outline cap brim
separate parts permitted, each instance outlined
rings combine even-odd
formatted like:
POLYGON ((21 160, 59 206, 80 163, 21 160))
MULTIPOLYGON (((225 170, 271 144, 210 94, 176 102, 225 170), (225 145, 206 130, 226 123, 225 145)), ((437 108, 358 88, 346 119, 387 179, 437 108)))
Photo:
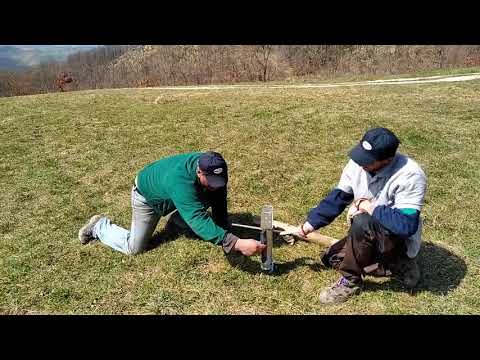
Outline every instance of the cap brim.
POLYGON ((227 182, 227 181, 224 177, 220 176, 212 175, 207 175, 206 178, 207 178, 208 186, 214 188, 220 188, 225 186, 227 182))
POLYGON ((368 151, 363 148, 360 143, 352 149, 349 153, 349 157, 356 163, 361 166, 366 166, 370 165, 376 161, 376 159, 371 152, 368 151))

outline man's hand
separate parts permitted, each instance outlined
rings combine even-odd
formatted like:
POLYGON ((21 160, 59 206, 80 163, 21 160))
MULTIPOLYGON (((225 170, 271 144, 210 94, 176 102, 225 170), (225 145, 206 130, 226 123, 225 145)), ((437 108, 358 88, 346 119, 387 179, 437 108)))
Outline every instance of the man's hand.
POLYGON ((306 222, 302 224, 295 228, 291 227, 287 230, 285 230, 281 232, 280 233, 281 236, 290 235, 294 235, 304 239, 306 239, 307 235, 313 231, 315 230, 311 224, 307 221, 306 222))
POLYGON ((299 226, 299 230, 298 235, 303 238, 306 238, 308 234, 315 230, 314 229, 312 225, 307 221, 305 223, 299 226))
POLYGON ((366 199, 359 199, 356 205, 359 211, 365 212, 371 215, 372 215, 374 208, 373 204, 370 200, 366 199))
POLYGON ((252 256, 258 254, 259 254, 265 249, 266 245, 262 244, 258 241, 254 239, 238 239, 235 244, 234 249, 237 251, 241 252, 243 255, 248 256, 252 256))
POLYGON ((353 217, 359 214, 363 213, 363 211, 358 209, 356 205, 356 203, 354 203, 349 209, 347 213, 347 224, 350 225, 352 225, 351 224, 353 217))

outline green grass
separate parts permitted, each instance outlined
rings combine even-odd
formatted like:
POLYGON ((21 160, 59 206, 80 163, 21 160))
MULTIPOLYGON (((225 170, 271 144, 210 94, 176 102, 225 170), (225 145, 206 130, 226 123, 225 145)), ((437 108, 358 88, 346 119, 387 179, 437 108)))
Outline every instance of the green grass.
MULTIPOLYGON (((239 85, 243 86, 248 85, 262 86, 265 85, 306 84, 324 84, 350 82, 365 81, 394 79, 416 77, 441 76, 453 76, 480 72, 480 67, 457 68, 430 69, 422 70, 417 70, 413 72, 387 75, 383 74, 353 74, 341 75, 324 73, 326 74, 308 75, 301 77, 296 76, 285 80, 277 80, 265 82, 258 81, 254 82, 238 82, 211 84, 205 84, 205 86, 212 85, 212 86, 239 85)), ((194 85, 186 85, 190 87, 194 85)))
MULTIPOLYGON (((181 92, 150 90, 101 90, 7 98, 0 99, 0 202, 0 313, 65 313, 252 314, 478 314, 480 310, 480 247, 478 239, 480 116, 480 82, 324 89, 269 89, 181 92), (341 305, 325 307, 318 303, 318 291, 337 279, 335 271, 323 269, 319 262, 320 246, 303 243, 292 246, 277 244, 274 253, 279 272, 274 276, 259 273, 259 259, 236 256, 227 259, 220 248, 205 242, 182 237, 165 243, 138 257, 128 257, 97 243, 81 246, 77 239, 77 230, 94 213, 105 213, 122 226, 130 225, 130 188, 137 171, 146 164, 161 157, 179 152, 211 149, 222 152, 229 163, 230 177, 229 210, 238 218, 259 214, 262 204, 274 204, 276 219, 295 224, 335 185, 347 160, 346 153, 371 126, 390 127, 402 140, 401 151, 416 159, 427 173, 429 185, 424 212, 424 246, 419 259, 425 275, 418 290, 411 294, 392 279, 368 279, 366 290, 353 300, 341 305)), ((339 238, 348 230, 343 215, 323 230, 324 234, 339 238)))
MULTIPOLYGON (((302 78, 295 78, 288 81, 289 84, 310 83, 316 83, 320 84, 329 83, 354 82, 359 81, 368 81, 384 79, 391 79, 415 77, 442 76, 450 76, 474 73, 480 72, 480 67, 470 67, 466 68, 453 68, 418 70, 414 72, 388 75, 380 74, 368 74, 344 75, 322 74, 317 78, 307 75, 302 78)), ((267 84, 283 84, 288 83, 285 81, 272 81, 267 84)))

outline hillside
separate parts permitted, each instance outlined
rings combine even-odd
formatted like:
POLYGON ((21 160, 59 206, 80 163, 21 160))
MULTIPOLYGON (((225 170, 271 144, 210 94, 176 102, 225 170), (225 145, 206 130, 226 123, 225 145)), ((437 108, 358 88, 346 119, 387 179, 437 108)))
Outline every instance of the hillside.
POLYGON ((242 83, 281 81, 319 81, 327 79, 331 80, 340 77, 364 77, 409 74, 425 71, 447 70, 480 66, 480 46, 475 45, 265 45, 108 45, 71 55, 62 63, 52 63, 34 67, 25 72, 14 76, 0 72, 0 96, 12 96, 59 91, 54 82, 61 72, 68 72, 75 79, 68 90, 82 90, 104 88, 115 88, 242 83))
MULTIPOLYGON (((0 98, 0 181, 9 188, 0 194, 0 231, 2 235, 0 278, 0 313, 129 314, 133 313, 174 314, 480 314, 480 248, 478 244, 478 189, 480 185, 480 80, 471 82, 312 89, 252 88, 196 91, 147 89, 99 90, 5 98, 0 98), (149 162, 173 153, 211 149, 221 152, 229 163, 230 178, 229 209, 234 219, 245 221, 259 214, 262 204, 273 203, 276 219, 296 225, 336 183, 347 160, 347 153, 366 129, 375 126, 387 126, 397 133, 402 142, 400 151, 413 157, 424 169, 428 177, 428 190, 424 211, 424 244, 419 257, 424 277, 415 292, 409 294, 394 279, 368 278, 364 292, 347 304, 324 307, 318 301, 319 290, 337 280, 337 273, 322 267, 319 258, 322 248, 302 242, 292 246, 278 242, 273 250, 278 272, 272 276, 259 273, 259 258, 225 257, 220 248, 208 243, 183 237, 168 240, 162 232, 163 220, 157 229, 161 243, 149 252, 136 257, 127 257, 98 243, 81 246, 77 238, 78 228, 94 213, 105 213, 123 227, 130 223, 130 190, 137 171, 149 162)), ((337 238, 345 234, 347 227, 343 215, 321 232, 337 238)), ((256 233, 237 233, 244 236, 256 233)))

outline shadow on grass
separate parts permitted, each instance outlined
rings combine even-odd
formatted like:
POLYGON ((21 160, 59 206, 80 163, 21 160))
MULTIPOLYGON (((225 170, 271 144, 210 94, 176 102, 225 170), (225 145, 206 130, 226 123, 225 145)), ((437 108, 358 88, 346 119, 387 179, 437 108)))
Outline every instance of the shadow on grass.
POLYGON ((230 264, 233 267, 252 274, 259 274, 263 273, 272 276, 280 276, 285 274, 299 267, 307 266, 313 271, 317 272, 326 268, 319 262, 315 262, 315 260, 309 257, 304 257, 293 260, 295 261, 283 262, 284 263, 275 262, 275 267, 273 273, 267 273, 261 270, 260 266, 260 262, 257 256, 255 260, 254 260, 241 254, 236 253, 226 255, 226 259, 230 264))
POLYGON ((445 295, 450 291, 458 287, 462 280, 466 276, 467 267, 465 262, 455 254, 445 248, 439 246, 432 243, 424 243, 418 256, 418 263, 421 270, 421 278, 416 288, 408 291, 396 278, 381 284, 368 281, 368 276, 365 282, 365 291, 392 290, 402 292, 409 292, 413 295, 423 292, 429 292, 440 295, 445 295))
MULTIPOLYGON (((164 228, 154 233, 147 249, 147 251, 155 248, 166 242, 172 241, 181 236, 184 236, 191 239, 201 240, 186 224, 176 211, 170 215, 164 228)), ((257 226, 254 221, 255 216, 250 213, 245 212, 241 213, 233 213, 229 214, 229 218, 230 222, 253 226, 257 226)), ((256 230, 237 227, 232 227, 231 231, 237 236, 241 238, 250 238, 260 240, 260 231, 256 230)), ((276 248, 288 244, 279 237, 274 235, 274 248, 276 248)))
MULTIPOLYGON (((370 282, 368 276, 365 280, 364 291, 390 290, 414 294, 427 291, 436 294, 444 295, 458 286, 466 275, 467 267, 463 260, 447 249, 431 243, 424 243, 418 256, 418 263, 421 270, 421 278, 416 288, 411 290, 406 289, 401 282, 393 278, 383 283, 370 282)), ((178 213, 174 213, 163 229, 153 235, 149 250, 162 244, 173 240, 181 236, 201 240, 195 234, 180 221, 180 227, 174 224, 179 218, 178 213)), ((275 270, 270 276, 280 276, 302 266, 307 266, 313 271, 320 271, 326 269, 320 261, 309 257, 301 257, 293 261, 281 263, 275 263, 275 270)), ((235 252, 227 255, 226 258, 231 266, 252 274, 264 273, 260 268, 259 257, 250 258, 235 252)), ((251 213, 234 213, 230 215, 230 222, 255 226, 254 217, 251 213)), ((233 227, 232 231, 241 238, 251 238, 259 240, 261 233, 257 230, 233 227)), ((274 247, 290 246, 276 235, 274 241, 274 247)))
MULTIPOLYGON (((172 241, 181 236, 196 240, 203 241, 197 236, 193 232, 178 215, 178 212, 174 212, 169 218, 164 228, 153 235, 147 250, 151 250, 167 242, 172 241)), ((257 274, 264 273, 260 268, 260 264, 258 256, 253 259, 236 252, 225 255, 227 260, 231 266, 252 274, 257 274)), ((275 263, 275 271, 270 275, 277 276, 285 274, 301 266, 308 266, 314 271, 319 271, 325 267, 319 262, 315 263, 313 258, 302 257, 290 262, 280 263, 275 263)), ((234 213, 230 214, 229 218, 232 223, 238 223, 246 225, 255 226, 254 215, 245 213, 234 213)), ((260 231, 252 229, 233 227, 231 231, 237 236, 241 238, 250 238, 260 240, 260 231)), ((283 246, 290 246, 278 236, 274 236, 274 249, 283 246)))
MULTIPOLYGON (((303 257, 287 262, 275 262, 275 268, 273 273, 269 274, 271 276, 281 276, 299 267, 308 266, 313 271, 319 271, 325 268, 321 262, 309 257, 303 257)), ((229 264, 233 267, 252 274, 260 274, 265 272, 261 270, 258 256, 253 259, 238 253, 232 253, 225 256, 229 264)), ((231 214, 230 219, 232 222, 246 225, 257 226, 254 221, 255 217, 250 213, 234 213, 236 214, 231 214)), ((260 238, 260 231, 234 227, 233 230, 236 235, 242 238, 251 238, 259 240, 260 238)), ((276 248, 283 246, 290 246, 276 234, 274 232, 274 238, 273 247, 276 248)))

